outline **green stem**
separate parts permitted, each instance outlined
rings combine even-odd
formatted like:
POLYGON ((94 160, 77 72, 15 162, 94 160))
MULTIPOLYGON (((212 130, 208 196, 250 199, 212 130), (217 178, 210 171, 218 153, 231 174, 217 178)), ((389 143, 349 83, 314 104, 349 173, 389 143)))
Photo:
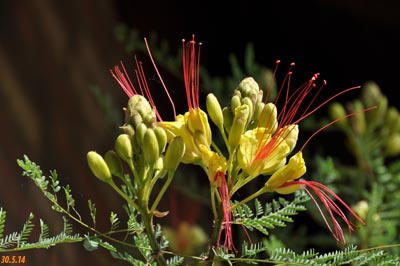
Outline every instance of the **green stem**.
MULTIPOLYGON (((214 218, 214 223, 213 230, 211 235, 209 251, 208 252, 207 259, 205 263, 205 265, 214 265, 214 261, 215 253, 213 249, 218 246, 219 234, 221 229, 223 218, 223 213, 222 208, 218 208, 218 210, 214 210, 213 208, 214 218)), ((214 202, 213 204, 215 208, 215 193, 212 193, 211 198, 214 202)))
POLYGON ((153 213, 156 209, 159 203, 163 196, 170 184, 174 175, 174 172, 169 171, 168 173, 168 177, 166 181, 158 194, 150 210, 150 214, 154 214, 153 213))
POLYGON ((138 205, 122 191, 121 191, 113 181, 112 179, 111 181, 107 183, 123 198, 127 201, 127 203, 134 207, 134 208, 138 210, 138 205))
POLYGON ((271 192, 272 190, 266 186, 265 186, 259 190, 246 198, 241 201, 237 203, 232 206, 231 205, 231 210, 233 210, 239 206, 244 204, 257 197, 267 192, 271 192))
POLYGON ((157 265, 163 266, 167 266, 167 263, 164 257, 161 252, 160 248, 155 235, 153 223, 153 217, 147 210, 147 208, 142 208, 141 207, 140 212, 142 215, 142 221, 146 231, 149 241, 150 245, 152 249, 152 253, 154 257, 157 262, 157 265))

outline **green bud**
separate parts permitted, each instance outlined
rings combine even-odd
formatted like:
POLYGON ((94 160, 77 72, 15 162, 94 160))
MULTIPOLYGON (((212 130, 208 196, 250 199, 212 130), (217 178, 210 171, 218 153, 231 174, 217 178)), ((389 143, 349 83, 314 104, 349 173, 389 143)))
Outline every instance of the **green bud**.
POLYGON ((156 122, 156 116, 154 112, 152 112, 144 116, 143 120, 143 124, 144 122, 148 127, 152 127, 156 122))
POLYGON ((264 67, 262 67, 260 72, 261 72, 258 79, 259 86, 262 88, 265 88, 270 91, 269 92, 268 98, 271 99, 275 99, 277 90, 276 87, 277 87, 276 83, 274 79, 274 74, 272 70, 268 68, 264 67))
POLYGON ((174 172, 177 168, 182 159, 185 152, 185 145, 182 137, 177 137, 173 138, 171 142, 168 146, 164 159, 164 166, 166 170, 170 172, 174 172))
POLYGON ((341 103, 337 102, 332 102, 329 106, 329 114, 332 120, 341 119, 336 122, 337 127, 338 125, 342 130, 347 130, 349 125, 347 118, 342 118, 345 117, 347 115, 346 111, 344 107, 341 103))
POLYGON ((118 156, 115 151, 111 150, 110 150, 105 154, 104 159, 111 173, 116 176, 121 176, 123 175, 123 171, 122 164, 118 156))
POLYGON ((128 163, 129 163, 133 156, 132 144, 129 135, 125 134, 120 134, 117 138, 115 142, 115 150, 118 156, 123 160, 128 163))
POLYGON ((358 214, 361 219, 365 220, 367 217, 369 209, 369 205, 367 201, 363 200, 360 201, 351 208, 358 214))
MULTIPOLYGON (((367 122, 365 116, 365 112, 359 112, 359 113, 351 117, 351 118, 353 122, 352 124, 354 129, 356 133, 360 134, 364 134, 366 132, 367 124, 366 125, 367 122)), ((355 99, 357 100, 354 100, 352 105, 353 111, 354 112, 362 111, 364 108, 364 106, 361 100, 355 99)))
POLYGON ((237 96, 235 95, 239 96, 239 99, 243 98, 242 97, 242 96, 241 92, 237 89, 235 89, 233 95, 233 96, 237 96))
POLYGON ((154 130, 150 128, 148 128, 144 136, 143 141, 143 150, 144 158, 147 163, 151 165, 153 165, 159 157, 160 152, 159 151, 159 145, 154 130))
POLYGON ((211 119, 218 128, 222 128, 223 126, 223 121, 224 121, 221 107, 218 101, 218 100, 213 93, 209 93, 207 96, 206 101, 206 105, 207 111, 211 119))
POLYGON ((233 117, 234 119, 233 113, 230 108, 226 107, 224 107, 222 111, 223 117, 224 127, 227 132, 229 132, 231 128, 233 121, 233 117))
MULTIPOLYGON (((127 110, 128 114, 134 115, 135 114, 139 114, 142 118, 149 114, 153 112, 153 110, 146 98, 140 95, 135 95, 129 99, 128 104, 127 110)), ((135 126, 138 124, 134 124, 135 126)))
POLYGON ((229 134, 228 141, 231 147, 234 148, 239 144, 241 136, 244 133, 249 115, 249 107, 246 105, 242 105, 235 109, 235 114, 231 129, 230 128, 229 134))
POLYGON ((248 106, 249 108, 249 113, 250 119, 253 115, 254 109, 255 109, 253 103, 250 98, 246 96, 246 98, 245 96, 242 100, 242 104, 244 104, 248 106))
POLYGON ((122 132, 122 133, 127 134, 132 138, 134 137, 135 133, 135 131, 132 125, 130 124, 126 124, 120 127, 120 128, 122 132))
POLYGON ((269 104, 264 105, 263 109, 260 114, 258 118, 258 120, 262 119, 259 123, 259 126, 267 129, 267 132, 272 133, 276 130, 278 126, 277 115, 277 110, 276 106, 272 103, 267 103, 269 104))
POLYGON ((143 118, 142 117, 139 113, 135 112, 136 113, 131 113, 128 118, 127 120, 126 118, 126 122, 134 126, 135 126, 143 122, 143 118))
POLYGON ((108 182, 112 179, 112 175, 105 161, 102 156, 97 153, 93 151, 91 151, 87 153, 87 159, 88 165, 90 169, 95 176, 102 181, 107 182, 108 182))
POLYGON ((400 133, 395 133, 391 135, 390 135, 385 144, 385 155, 389 157, 391 157, 396 156, 400 154, 400 133))
POLYGON ((248 78, 244 78, 239 84, 239 89, 242 93, 243 96, 248 96, 251 94, 257 94, 259 90, 259 86, 257 82, 251 77, 246 77, 248 78))
POLYGON ((236 108, 240 106, 241 106, 241 98, 239 96, 235 95, 231 98, 231 109, 234 114, 236 108))
MULTIPOLYGON (((379 100, 376 104, 377 108, 370 110, 365 113, 366 118, 368 122, 368 126, 373 129, 381 125, 384 121, 385 116, 388 108, 388 100, 386 96, 382 95, 379 99, 379 100)), ((374 105, 368 105, 368 107, 372 107, 374 105)))
POLYGON ((389 107, 386 114, 385 120, 385 124, 389 130, 389 135, 390 135, 398 131, 400 126, 399 123, 399 117, 400 115, 398 111, 395 107, 389 107))
POLYGON ((153 169, 154 170, 159 171, 164 169, 164 161, 162 156, 160 156, 154 164, 153 169))
POLYGON ((383 96, 381 91, 378 85, 373 81, 367 81, 362 87, 362 92, 361 90, 362 96, 361 94, 362 99, 366 106, 373 106, 379 104, 380 101, 382 96, 383 96))
POLYGON ((164 129, 160 127, 156 127, 153 129, 156 136, 158 142, 159 148, 160 153, 164 152, 165 146, 166 148, 167 140, 167 135, 164 129))
POLYGON ((136 135, 135 133, 137 143, 140 145, 144 143, 143 142, 144 136, 147 130, 147 126, 143 123, 139 124, 136 128, 136 135))

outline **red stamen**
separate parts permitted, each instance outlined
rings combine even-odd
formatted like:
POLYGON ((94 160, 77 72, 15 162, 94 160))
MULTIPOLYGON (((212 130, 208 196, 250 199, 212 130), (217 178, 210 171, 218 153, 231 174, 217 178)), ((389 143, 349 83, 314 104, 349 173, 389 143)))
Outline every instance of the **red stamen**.
POLYGON ((306 146, 311 140, 314 137, 319 133, 325 129, 333 124, 351 116, 361 113, 377 108, 377 106, 374 106, 361 110, 348 114, 342 117, 336 119, 325 125, 313 133, 305 142, 301 148, 300 151, 303 151, 306 146))
POLYGON ((200 65, 200 48, 203 43, 198 43, 197 56, 196 58, 195 36, 192 34, 192 40, 186 43, 184 39, 182 39, 182 60, 184 77, 184 81, 186 93, 188 108, 190 110, 194 109, 199 107, 199 87, 200 65))
POLYGON ((137 92, 131 81, 129 77, 126 73, 126 70, 122 62, 121 61, 121 66, 124 72, 121 72, 118 66, 114 66, 114 70, 110 69, 110 72, 114 79, 116 80, 127 95, 130 99, 133 95, 137 94, 137 92))
MULTIPOLYGON (((262 136, 262 141, 259 142, 254 160, 266 159, 284 140, 291 132, 284 133, 284 128, 288 126, 297 124, 314 113, 322 107, 341 95, 350 91, 361 88, 358 86, 349 88, 334 95, 315 107, 312 107, 316 99, 326 84, 325 79, 322 85, 316 88, 315 81, 319 78, 320 74, 318 73, 314 74, 311 78, 291 93, 290 92, 291 77, 293 73, 292 70, 295 64, 291 63, 278 92, 277 96, 274 103, 276 106, 282 95, 284 95, 283 104, 282 108, 277 117, 278 126, 270 141, 262 136), (304 111, 299 115, 299 110, 302 106, 306 97, 311 95, 313 95, 308 104, 304 107, 304 111), (313 89, 316 89, 315 94, 310 94, 313 89)), ((340 120, 340 118, 330 123, 317 131, 312 137, 330 125, 340 120)), ((272 126, 269 131, 265 131, 264 134, 272 134, 272 126)), ((274 71, 274 78, 277 70, 277 64, 274 71)), ((353 115, 360 112, 355 112, 347 116, 353 115)), ((361 112, 368 110, 372 108, 367 108, 367 109, 360 111, 361 112)), ((267 98, 265 98, 265 105, 267 102, 267 98)), ((281 61, 277 61, 278 64, 281 61)), ((269 90, 267 94, 269 96, 269 90)))
POLYGON ((232 226, 231 202, 230 199, 228 186, 226 182, 225 176, 223 172, 217 172, 215 178, 215 179, 219 184, 220 182, 220 186, 218 186, 218 191, 221 199, 223 211, 223 228, 220 230, 218 238, 218 244, 220 241, 221 236, 223 229, 225 232, 225 236, 224 245, 228 250, 232 250, 236 252, 233 241, 232 226))
POLYGON ((159 71, 156 65, 152 55, 146 38, 144 38, 144 40, 149 57, 151 61, 159 79, 163 87, 172 106, 174 116, 174 120, 176 117, 176 111, 174 103, 163 80, 159 71))
POLYGON ((351 222, 340 208, 335 202, 334 199, 338 201, 349 211, 351 215, 355 217, 358 221, 364 225, 366 224, 341 198, 329 188, 326 186, 314 181, 308 181, 301 180, 295 181, 286 182, 282 187, 294 185, 303 185, 305 190, 309 195, 315 204, 323 219, 329 230, 337 242, 341 244, 346 245, 346 241, 343 230, 337 220, 335 214, 339 216, 346 224, 348 228, 349 233, 355 230, 356 225, 351 222), (326 209, 328 213, 330 218, 329 222, 325 215, 314 196, 307 188, 310 188, 320 200, 326 209), (333 229, 331 226, 330 222, 333 223, 333 229), (335 199, 330 198, 332 197, 335 199))

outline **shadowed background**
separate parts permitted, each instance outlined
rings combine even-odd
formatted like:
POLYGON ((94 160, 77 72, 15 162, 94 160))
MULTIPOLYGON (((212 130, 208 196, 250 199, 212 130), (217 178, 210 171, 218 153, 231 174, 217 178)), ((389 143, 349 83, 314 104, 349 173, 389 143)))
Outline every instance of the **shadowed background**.
MULTIPOLYGON (((99 227, 107 228, 108 216, 111 210, 120 208, 121 202, 110 189, 91 175, 86 164, 86 152, 91 149, 103 152, 112 147, 115 128, 104 117, 104 112, 90 87, 95 85, 112 99, 112 103, 119 111, 125 105, 127 98, 107 71, 121 60, 127 61, 133 59, 116 40, 113 29, 121 22, 139 31, 145 37, 154 30, 160 37, 168 40, 172 49, 181 47, 180 38, 189 38, 193 32, 198 40, 203 42, 202 61, 212 75, 229 75, 228 55, 235 52, 241 59, 247 43, 253 42, 255 49, 257 61, 271 68, 277 58, 288 64, 291 60, 296 62, 296 74, 303 80, 315 72, 320 72, 332 90, 338 90, 361 84, 368 80, 375 80, 389 98, 392 106, 400 103, 396 93, 398 72, 400 19, 397 14, 400 10, 399 5, 386 1, 322 1, 265 3, 261 6, 250 1, 230 6, 215 6, 205 2, 144 1, 78 0, 64 1, 34 0, 29 1, 1 1, 0 8, 0 204, 7 212, 6 234, 20 229, 31 211, 36 215, 35 224, 41 217, 55 229, 54 234, 61 230, 62 221, 58 214, 52 212, 49 203, 27 178, 21 176, 21 171, 16 164, 16 160, 26 154, 41 166, 46 174, 52 169, 57 169, 63 184, 70 184, 80 210, 87 215, 86 203, 89 198, 96 203, 99 214, 99 227)), ((46 251, 26 251, 28 265, 106 265, 115 264, 107 253, 100 251, 89 253, 76 243, 54 247, 46 251)), ((167 80, 179 90, 184 87, 167 76, 167 80)), ((82 229, 74 225, 77 232, 82 229)))

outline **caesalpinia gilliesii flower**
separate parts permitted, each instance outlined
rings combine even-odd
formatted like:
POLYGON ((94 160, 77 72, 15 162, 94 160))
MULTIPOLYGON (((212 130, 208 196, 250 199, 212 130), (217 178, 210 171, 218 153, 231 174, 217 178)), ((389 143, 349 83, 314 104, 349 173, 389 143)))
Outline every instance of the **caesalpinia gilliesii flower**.
MULTIPOLYGON (((315 132, 295 154, 288 158, 296 148, 299 132, 299 123, 336 97, 358 87, 347 89, 335 95, 316 107, 310 108, 323 86, 318 88, 315 84, 319 74, 314 75, 311 79, 292 92, 289 89, 292 72, 290 67, 274 103, 268 102, 269 90, 263 101, 263 92, 253 78, 246 78, 239 84, 231 101, 231 106, 221 109, 217 100, 211 93, 207 98, 207 109, 210 117, 223 135, 229 156, 226 160, 224 155, 211 149, 212 135, 207 115, 199 106, 199 71, 200 43, 197 47, 193 37, 189 42, 183 41, 183 71, 188 110, 184 115, 176 115, 174 105, 154 62, 149 49, 148 52, 157 73, 174 110, 174 121, 163 121, 152 99, 140 61, 136 61, 137 67, 136 74, 140 90, 135 90, 123 66, 123 72, 116 66, 112 74, 130 98, 131 109, 129 103, 126 113, 127 119, 135 124, 143 122, 147 125, 155 124, 166 132, 168 142, 177 137, 181 138, 185 145, 184 154, 180 162, 200 165, 206 172, 213 191, 218 191, 218 198, 223 210, 223 229, 225 233, 224 246, 234 251, 231 225, 232 221, 230 200, 238 190, 259 176, 270 175, 260 193, 275 192, 283 194, 292 193, 299 189, 304 189, 316 204, 328 228, 338 242, 345 243, 344 232, 336 219, 337 215, 347 224, 349 231, 353 230, 354 226, 334 200, 342 204, 358 221, 365 223, 332 191, 320 183, 300 179, 306 172, 306 166, 302 152, 309 140, 326 127, 340 120, 335 120, 315 132), (327 219, 319 205, 317 198, 322 202, 331 220, 327 219), (276 106, 283 97, 283 104, 279 113, 276 106), (306 98, 314 95, 307 106, 303 106, 306 98), (135 107, 138 102, 143 103, 143 108, 135 107)), ((127 125, 126 132, 133 131, 127 125)))
MULTIPOLYGON (((346 224, 350 232, 354 230, 354 225, 346 216, 335 201, 339 202, 351 215, 364 225, 365 223, 343 200, 327 187, 315 181, 308 181, 300 179, 306 172, 306 165, 302 155, 303 150, 308 142, 319 132, 340 119, 333 121, 315 132, 296 153, 287 160, 287 158, 295 148, 299 132, 298 124, 326 104, 338 96, 351 90, 360 88, 355 87, 342 91, 328 99, 313 109, 311 106, 323 86, 318 87, 314 84, 320 74, 315 74, 312 78, 293 92, 288 91, 292 73, 291 68, 295 65, 292 64, 279 91, 274 104, 270 103, 264 105, 264 111, 260 114, 269 121, 270 127, 264 127, 259 124, 256 128, 246 131, 241 138, 238 151, 238 162, 242 169, 248 176, 239 181, 233 189, 233 194, 241 187, 259 175, 271 175, 260 192, 276 192, 282 194, 289 194, 303 188, 309 195, 316 205, 329 230, 337 241, 342 244, 346 243, 344 233, 336 217, 340 217, 346 224), (283 94, 283 103, 282 111, 278 113, 275 105, 283 94), (325 206, 329 219, 327 218, 319 205, 318 199, 325 206), (311 100, 307 106, 303 106, 306 98, 311 96, 311 100)), ((339 119, 357 114, 353 113, 339 119)), ((372 108, 366 108, 363 112, 372 108)))
MULTIPOLYGON (((182 41, 183 47, 183 72, 188 110, 184 115, 176 115, 174 104, 163 81, 155 64, 146 40, 145 42, 150 58, 167 95, 172 105, 175 119, 174 121, 164 121, 158 112, 150 93, 142 67, 141 62, 136 61, 136 77, 140 90, 136 90, 128 76, 122 63, 122 72, 117 65, 111 72, 113 76, 123 89, 130 99, 126 111, 126 120, 137 121, 142 122, 144 116, 146 118, 147 109, 151 109, 156 116, 149 117, 148 122, 153 123, 166 131, 168 143, 176 137, 181 138, 185 145, 184 154, 180 161, 183 163, 200 165, 206 173, 210 182, 213 196, 217 193, 223 209, 223 213, 225 236, 225 244, 231 250, 233 246, 231 227, 231 216, 229 190, 227 184, 225 175, 227 170, 227 163, 225 157, 221 154, 211 150, 212 136, 211 130, 206 113, 200 109, 199 100, 199 70, 200 50, 201 42, 197 46, 193 36, 189 42, 182 41), (138 103, 146 108, 137 108, 138 104, 138 103)), ((222 111, 211 112, 212 118, 222 120, 222 111)), ((138 131, 125 126, 124 129, 128 131, 138 131)), ((215 104, 216 99, 208 97, 215 104)))

